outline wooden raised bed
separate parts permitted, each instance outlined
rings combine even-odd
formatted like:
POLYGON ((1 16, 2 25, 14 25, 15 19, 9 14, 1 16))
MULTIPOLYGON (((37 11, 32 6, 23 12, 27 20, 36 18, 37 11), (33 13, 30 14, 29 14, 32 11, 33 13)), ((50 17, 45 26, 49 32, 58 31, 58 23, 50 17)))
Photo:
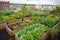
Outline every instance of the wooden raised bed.
POLYGON ((58 27, 59 25, 60 27, 60 22, 59 22, 51 29, 54 29, 58 27))
POLYGON ((47 31, 41 38, 40 40, 46 40, 44 39, 48 38, 49 34, 47 31))
MULTIPOLYGON (((43 35, 42 36, 39 40, 44 40, 49 37, 47 36, 49 35, 47 32, 43 35)), ((20 40, 16 35, 15 36, 15 40, 20 40)))
POLYGON ((6 26, 6 30, 11 37, 16 35, 15 34, 17 31, 18 33, 18 31, 23 29, 23 27, 19 27, 19 28, 15 30, 11 30, 8 26, 6 26))
POLYGON ((9 25, 17 23, 22 22, 22 17, 21 19, 13 20, 7 22, 8 26, 9 25))
MULTIPOLYGON (((55 29, 60 26, 60 22, 58 22, 52 29, 52 30, 55 29)), ((51 35, 51 39, 54 39, 55 36, 53 35, 51 35)))
POLYGON ((0 25, 0 30, 6 29, 5 28, 7 24, 5 23, 4 23, 0 25))
POLYGON ((24 17, 26 18, 22 18, 15 20, 11 20, 6 23, 8 24, 12 25, 11 24, 19 23, 26 20, 30 20, 30 17, 24 17))
MULTIPOLYGON (((47 38, 45 39, 47 39, 49 36, 51 40, 54 40, 55 39, 55 35, 54 35, 50 33, 49 33, 47 38)), ((55 29, 60 26, 60 22, 58 22, 51 30, 55 29)))
MULTIPOLYGON (((47 32, 43 35, 42 36, 39 40, 46 40, 50 35, 52 40, 53 38, 54 40, 54 35, 52 35, 47 32)), ((60 25, 60 22, 56 24, 52 29, 53 30, 54 29, 60 25)), ((15 36, 15 40, 20 40, 16 35, 15 36)))

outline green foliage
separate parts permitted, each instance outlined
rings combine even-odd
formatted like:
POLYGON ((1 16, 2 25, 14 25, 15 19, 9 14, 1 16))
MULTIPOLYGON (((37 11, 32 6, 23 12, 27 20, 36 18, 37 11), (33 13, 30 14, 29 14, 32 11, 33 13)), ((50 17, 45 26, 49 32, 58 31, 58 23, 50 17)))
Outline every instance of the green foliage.
POLYGON ((21 23, 20 24, 21 27, 27 26, 29 24, 33 24, 33 21, 31 20, 28 20, 24 21, 21 23))
POLYGON ((8 20, 4 19, 5 16, 0 16, 0 24, 4 23, 8 20))
POLYGON ((45 24, 50 27, 52 27, 57 23, 59 18, 56 16, 49 16, 45 18, 44 24, 45 24))
POLYGON ((27 23, 25 22, 23 22, 19 24, 21 25, 19 26, 23 27, 27 25, 27 23))
POLYGON ((57 8, 53 11, 57 12, 60 12, 60 7, 56 7, 57 8))
POLYGON ((31 13, 32 16, 44 16, 48 14, 48 13, 41 11, 36 11, 32 10, 31 13))
POLYGON ((4 11, 0 11, 0 14, 3 15, 8 16, 12 14, 13 12, 9 10, 2 10, 4 11))
POLYGON ((21 39, 19 40, 38 40, 45 32, 46 31, 48 30, 48 26, 47 26, 40 24, 34 24, 30 26, 25 28, 26 29, 21 30, 18 32, 16 34, 17 37, 21 39))
POLYGON ((36 22, 44 22, 45 17, 44 19, 44 17, 36 16, 32 16, 31 19, 32 20, 36 22))
POLYGON ((20 8, 22 9, 17 12, 18 13, 22 13, 24 17, 27 16, 29 16, 31 11, 31 10, 26 4, 22 4, 24 5, 20 8))
POLYGON ((18 26, 12 26, 12 29, 15 30, 19 28, 18 26))
POLYGON ((51 13, 58 16, 60 19, 60 7, 56 7, 53 11, 49 12, 51 13))

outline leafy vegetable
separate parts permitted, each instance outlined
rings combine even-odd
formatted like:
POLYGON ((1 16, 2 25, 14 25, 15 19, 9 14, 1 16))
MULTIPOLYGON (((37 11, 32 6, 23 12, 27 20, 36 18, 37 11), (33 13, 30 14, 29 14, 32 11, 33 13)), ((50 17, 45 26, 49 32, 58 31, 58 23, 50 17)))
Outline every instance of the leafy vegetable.
POLYGON ((46 31, 48 30, 48 26, 47 26, 40 24, 34 24, 30 26, 25 28, 26 29, 21 30, 18 32, 16 34, 17 37, 21 39, 19 40, 38 40, 45 32, 46 31))
POLYGON ((12 29, 15 30, 20 27, 18 26, 13 26, 12 29))
POLYGON ((49 16, 45 18, 44 24, 45 24, 50 27, 52 27, 57 23, 59 18, 56 16, 52 17, 54 16, 49 16))
POLYGON ((44 16, 48 14, 48 13, 41 11, 36 11, 32 10, 31 13, 32 16, 44 16))

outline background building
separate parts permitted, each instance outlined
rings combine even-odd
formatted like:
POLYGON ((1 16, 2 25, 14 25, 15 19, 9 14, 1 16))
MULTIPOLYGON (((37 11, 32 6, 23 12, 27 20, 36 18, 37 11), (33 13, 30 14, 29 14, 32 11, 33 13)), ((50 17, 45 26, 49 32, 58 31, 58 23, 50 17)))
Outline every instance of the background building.
POLYGON ((0 10, 3 10, 11 8, 10 7, 10 3, 6 1, 0 1, 0 10))

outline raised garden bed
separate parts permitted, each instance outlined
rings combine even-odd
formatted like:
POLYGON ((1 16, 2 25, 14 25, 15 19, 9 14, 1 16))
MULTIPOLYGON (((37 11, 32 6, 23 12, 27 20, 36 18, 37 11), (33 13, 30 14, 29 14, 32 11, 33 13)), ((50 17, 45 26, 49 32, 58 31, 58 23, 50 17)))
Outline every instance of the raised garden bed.
POLYGON ((6 30, 10 36, 14 36, 17 31, 18 33, 18 31, 23 29, 23 27, 21 27, 18 25, 12 24, 14 25, 8 25, 6 26, 6 30))
MULTIPOLYGON (((43 40, 42 36, 43 37, 42 35, 48 30, 48 26, 46 26, 39 24, 33 24, 35 25, 31 25, 31 26, 26 28, 22 30, 17 33, 16 32, 15 38, 16 36, 15 40, 30 40, 28 39, 33 40, 31 39, 36 40, 43 40), (40 26, 39 27, 39 25, 40 25, 40 26), (40 35, 40 36, 39 37, 39 35, 40 35)), ((44 34, 47 35, 47 34, 48 33, 44 34)), ((47 36, 46 35, 46 37, 47 37, 47 36)))
POLYGON ((4 28, 8 25, 5 23, 1 24, 0 25, 0 30, 6 29, 4 28))
POLYGON ((24 29, 24 28, 33 24, 34 24, 33 21, 29 20, 27 20, 23 21, 23 22, 10 25, 8 25, 6 26, 6 30, 10 36, 14 36, 16 32, 18 32, 20 30, 24 29))
POLYGON ((60 40, 59 37, 60 39, 60 22, 56 24, 52 29, 52 30, 49 31, 49 34, 47 38, 45 39, 48 40, 60 40))
POLYGON ((22 22, 22 18, 21 19, 13 20, 12 20, 6 23, 8 23, 8 25, 12 25, 13 24, 22 22))

